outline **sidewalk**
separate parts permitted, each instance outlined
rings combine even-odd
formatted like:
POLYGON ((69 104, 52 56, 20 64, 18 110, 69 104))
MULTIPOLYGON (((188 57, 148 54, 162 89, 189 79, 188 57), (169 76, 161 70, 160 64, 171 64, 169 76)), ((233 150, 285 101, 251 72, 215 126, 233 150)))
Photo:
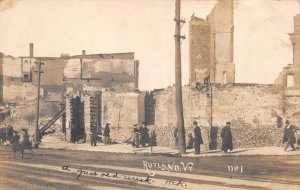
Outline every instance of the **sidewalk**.
MULTIPOLYGON (((39 147, 41 148, 50 149, 73 150, 90 151, 94 151, 116 153, 125 153, 142 154, 146 155, 151 153, 151 147, 141 148, 134 148, 129 144, 115 144, 105 145, 102 143, 98 143, 96 147, 92 146, 88 143, 78 144, 68 143, 60 141, 55 141, 50 137, 44 137, 39 147)), ((289 151, 285 152, 282 147, 258 147, 256 148, 245 148, 235 149, 231 152, 225 153, 219 150, 214 150, 202 151, 200 155, 195 155, 193 149, 188 149, 186 155, 181 155, 184 157, 201 157, 224 156, 238 156, 259 155, 272 156, 277 155, 275 156, 294 155, 300 155, 300 147, 295 151, 289 151)), ((175 148, 169 147, 162 147, 154 146, 152 149, 152 154, 166 155, 173 156, 177 156, 178 152, 175 148)))

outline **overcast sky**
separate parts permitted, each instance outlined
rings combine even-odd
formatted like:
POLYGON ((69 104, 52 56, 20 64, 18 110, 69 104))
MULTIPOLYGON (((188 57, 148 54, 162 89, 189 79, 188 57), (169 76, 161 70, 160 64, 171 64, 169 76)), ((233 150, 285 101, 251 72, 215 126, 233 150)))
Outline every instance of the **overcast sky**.
MULTIPOLYGON (((175 0, 1 0, 0 5, 0 52, 16 56, 25 56, 29 55, 28 44, 33 41, 35 48, 35 56, 60 56, 61 53, 80 54, 83 48, 89 53, 102 53, 135 52, 135 58, 140 60, 140 89, 164 88, 174 83, 174 20, 175 0)), ((293 16, 300 13, 300 3, 296 0, 235 0, 235 12, 234 61, 236 65, 236 82, 263 83, 273 83, 281 69, 292 61, 292 49, 288 34, 293 32, 293 16)), ((217 1, 213 0, 182 0, 182 17, 188 21, 193 13, 199 17, 205 18, 217 1)), ((189 75, 188 40, 188 23, 183 26, 182 31, 187 37, 182 43, 183 84, 187 84, 189 75)))

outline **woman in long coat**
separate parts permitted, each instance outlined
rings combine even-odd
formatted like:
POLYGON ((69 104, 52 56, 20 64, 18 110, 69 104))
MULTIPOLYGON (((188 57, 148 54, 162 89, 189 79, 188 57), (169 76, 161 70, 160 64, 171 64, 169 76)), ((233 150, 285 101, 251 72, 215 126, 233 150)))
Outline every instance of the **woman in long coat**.
POLYGON ((231 122, 230 124, 230 122, 226 122, 226 126, 222 129, 221 133, 222 141, 222 146, 221 150, 225 152, 227 152, 229 150, 233 151, 232 135, 230 127, 231 122))

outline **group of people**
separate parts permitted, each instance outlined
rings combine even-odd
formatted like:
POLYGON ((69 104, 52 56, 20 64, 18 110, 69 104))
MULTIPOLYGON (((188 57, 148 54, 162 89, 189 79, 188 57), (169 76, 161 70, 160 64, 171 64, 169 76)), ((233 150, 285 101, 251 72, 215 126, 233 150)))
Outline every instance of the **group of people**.
MULTIPOLYGON (((110 142, 110 125, 111 125, 110 123, 106 123, 105 127, 103 131, 103 143, 105 144, 109 144, 110 142)), ((98 137, 98 132, 96 127, 91 127, 90 134, 91 146, 96 146, 97 141, 98 137)))
MULTIPOLYGON (((134 147, 144 147, 148 146, 152 143, 151 138, 149 135, 149 131, 144 122, 139 128, 137 124, 134 124, 133 128, 132 145, 134 147)), ((289 120, 287 120, 284 130, 283 141, 286 145, 285 144, 284 150, 286 151, 289 146, 291 145, 292 151, 296 150, 295 146, 296 140, 295 134, 297 130, 296 127, 290 124, 289 120)), ((231 123, 226 121, 226 125, 222 128, 221 133, 222 143, 221 150, 225 152, 231 151, 233 150, 233 146, 231 128, 231 123)), ((189 138, 193 140, 187 144, 189 148, 194 147, 195 151, 195 154, 200 154, 200 145, 203 144, 203 141, 201 133, 201 129, 198 125, 197 121, 193 121, 194 131, 194 138, 191 133, 189 138)), ((110 144, 110 128, 111 124, 107 123, 103 131, 103 144, 110 144)), ((95 147, 98 137, 96 128, 91 128, 91 145, 95 147)), ((175 128, 174 133, 175 142, 175 146, 178 147, 178 128, 175 128)))
MULTIPOLYGON (((225 152, 229 151, 228 150, 232 151, 233 149, 232 137, 231 130, 230 128, 231 124, 230 122, 226 122, 226 126, 222 128, 221 134, 222 142, 221 150, 225 152)), ((196 121, 193 122, 194 130, 194 139, 190 133, 190 139, 192 139, 188 144, 188 146, 189 148, 193 146, 194 145, 195 150, 195 154, 200 154, 200 145, 203 144, 203 141, 201 133, 201 129, 198 125, 198 122, 196 121)), ((175 128, 174 133, 175 142, 175 146, 178 147, 178 128, 175 128)))
MULTIPOLYGON (((145 123, 141 123, 143 124, 138 128, 138 124, 134 124, 133 129, 132 146, 135 147, 145 147, 150 145, 150 141, 151 141, 149 134, 149 131, 145 123)), ((110 128, 111 124, 110 123, 106 123, 102 133, 103 134, 102 136, 98 135, 97 129, 96 127, 92 128, 91 128, 90 132, 91 142, 91 146, 96 146, 97 140, 99 136, 102 137, 102 140, 104 144, 110 144, 110 128)), ((154 133, 152 136, 156 136, 154 133)))
MULTIPOLYGON (((297 141, 296 140, 295 134, 297 130, 296 126, 291 125, 289 120, 286 120, 283 137, 283 143, 285 144, 284 149, 285 152, 287 150, 289 146, 292 148, 292 151, 295 151, 296 149, 294 145, 297 141)), ((231 128, 231 123, 227 121, 225 127, 222 128, 221 133, 222 143, 221 150, 225 152, 225 153, 229 151, 228 150, 232 151, 233 150, 233 146, 231 128)), ((203 144, 203 140, 201 134, 201 130, 196 121, 193 122, 194 130, 194 136, 193 143, 188 142, 188 147, 190 147, 194 145, 195 150, 195 154, 200 154, 200 145, 203 144)), ((178 128, 175 128, 174 135, 176 148, 178 145, 178 128)))
POLYGON ((150 143, 149 131, 147 127, 144 122, 143 122, 141 126, 140 125, 139 129, 137 124, 134 124, 133 129, 133 137, 132 146, 137 148, 140 147, 145 147, 149 145, 150 143))

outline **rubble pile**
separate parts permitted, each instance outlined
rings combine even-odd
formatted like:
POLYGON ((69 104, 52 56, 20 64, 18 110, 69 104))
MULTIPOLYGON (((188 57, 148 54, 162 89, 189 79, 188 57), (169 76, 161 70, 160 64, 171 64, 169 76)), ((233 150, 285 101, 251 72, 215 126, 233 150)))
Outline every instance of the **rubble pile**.
POLYGON ((282 143, 283 130, 280 128, 275 127, 277 126, 260 126, 258 127, 248 127, 250 128, 240 127, 232 128, 233 142, 234 148, 239 148, 244 147, 242 148, 255 147, 259 147, 276 146, 280 146, 282 143))
MULTIPOLYGON (((282 146, 282 141, 283 129, 275 126, 260 126, 256 127, 233 127, 231 128, 233 139, 233 148, 246 148, 257 147, 278 146, 282 146)), ((175 126, 155 126, 154 129, 158 137, 156 138, 158 146, 175 147, 175 141, 174 134, 175 126)), ((200 145, 202 150, 208 150, 210 146, 210 127, 204 126, 200 126, 204 145, 200 145)), ((221 149, 221 142, 222 144, 221 135, 221 131, 222 127, 215 127, 216 136, 215 141, 216 145, 216 149, 221 149)), ((188 144, 189 134, 192 134, 194 138, 194 127, 186 127, 186 144, 188 144)))
POLYGON ((65 141, 65 133, 61 131, 60 127, 61 127, 60 125, 56 124, 53 125, 53 126, 46 130, 45 135, 45 136, 49 136, 54 138, 59 141, 65 141))
MULTIPOLYGON (((175 147, 175 140, 174 136, 175 126, 155 126, 155 128, 153 128, 155 131, 157 136, 156 138, 157 144, 158 146, 175 147)), ((207 150, 209 146, 209 129, 210 128, 201 126, 201 128, 202 138, 204 143, 201 147, 205 150, 207 150)), ((186 146, 188 143, 190 133, 194 138, 194 128, 192 127, 187 127, 189 128, 185 128, 186 132, 185 136, 186 140, 186 146)))

